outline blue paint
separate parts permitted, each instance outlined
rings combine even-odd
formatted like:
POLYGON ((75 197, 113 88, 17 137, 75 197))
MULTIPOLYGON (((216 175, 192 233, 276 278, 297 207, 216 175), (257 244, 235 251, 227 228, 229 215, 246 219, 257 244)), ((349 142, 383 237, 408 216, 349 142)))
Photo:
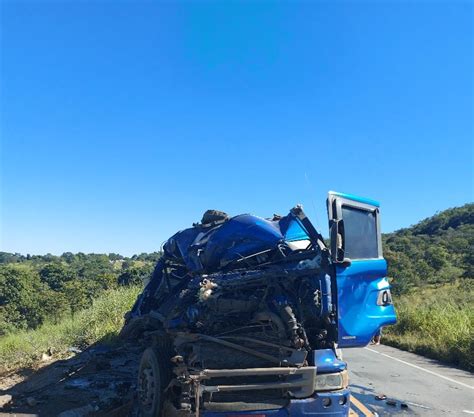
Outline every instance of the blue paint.
MULTIPOLYGON (((284 236, 286 241, 292 241, 305 240, 309 239, 308 234, 298 220, 287 216, 288 222, 286 226, 286 231, 284 231, 284 236)), ((283 231, 284 229, 284 224, 285 220, 281 219, 279 223, 283 231)))
POLYGON ((317 374, 333 373, 342 371, 347 368, 347 363, 337 358, 333 350, 331 349, 321 349, 310 352, 310 357, 311 365, 315 365, 317 368, 317 374))
POLYGON ((366 204, 371 205, 376 207, 380 207, 380 203, 378 201, 350 194, 341 193, 332 191, 330 191, 329 194, 332 195, 347 199, 366 204))
POLYGON ((280 230, 277 222, 273 222, 259 217, 248 214, 234 216, 212 233, 207 242, 203 245, 203 249, 199 256, 202 263, 209 268, 217 268, 239 258, 261 251, 272 249, 283 240, 283 235, 280 230))
POLYGON ((380 291, 391 288, 386 278, 387 265, 384 259, 374 260, 355 260, 347 267, 336 265, 338 296, 338 329, 339 335, 338 342, 340 347, 355 347, 367 345, 378 330, 382 327, 396 322, 396 315, 393 305, 383 306, 377 305, 377 298, 380 291))
POLYGON ((331 278, 329 274, 324 274, 324 277, 320 278, 322 295, 322 310, 320 316, 328 318, 333 311, 333 304, 331 284, 331 278))

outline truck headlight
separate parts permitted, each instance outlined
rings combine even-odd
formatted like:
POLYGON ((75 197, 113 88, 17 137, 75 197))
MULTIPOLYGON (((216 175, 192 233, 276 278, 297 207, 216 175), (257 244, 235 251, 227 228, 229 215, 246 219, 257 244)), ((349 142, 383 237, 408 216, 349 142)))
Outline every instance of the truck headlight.
POLYGON ((326 391, 337 390, 345 388, 348 386, 348 374, 347 370, 337 373, 323 374, 317 374, 315 379, 315 383, 314 390, 317 391, 326 391))

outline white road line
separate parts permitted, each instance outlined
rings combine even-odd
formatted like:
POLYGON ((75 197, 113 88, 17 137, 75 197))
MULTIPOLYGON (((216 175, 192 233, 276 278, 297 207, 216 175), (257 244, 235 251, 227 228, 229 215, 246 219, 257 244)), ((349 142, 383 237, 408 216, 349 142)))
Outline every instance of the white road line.
POLYGON ((472 414, 474 414, 474 411, 465 410, 461 410, 465 413, 472 414))
POLYGON ((367 347, 365 347, 365 349, 370 351, 376 353, 394 360, 417 369, 439 377, 446 380, 470 389, 474 390, 474 386, 472 386, 445 376, 416 365, 410 363, 383 353, 367 347))
POLYGON ((417 403, 409 402, 407 401, 406 403, 413 406, 418 407, 425 409, 431 409, 431 408, 417 403))

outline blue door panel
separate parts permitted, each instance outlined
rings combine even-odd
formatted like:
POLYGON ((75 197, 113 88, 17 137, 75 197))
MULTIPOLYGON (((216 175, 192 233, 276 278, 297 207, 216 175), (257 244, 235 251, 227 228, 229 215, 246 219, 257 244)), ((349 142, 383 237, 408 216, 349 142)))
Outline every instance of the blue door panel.
POLYGON ((355 260, 347 267, 336 265, 336 270, 339 306, 338 307, 338 315, 339 347, 354 347, 367 345, 380 327, 396 323, 396 317, 393 305, 378 305, 377 301, 381 292, 390 288, 386 275, 387 271, 387 265, 385 259, 372 259, 370 260, 355 260))

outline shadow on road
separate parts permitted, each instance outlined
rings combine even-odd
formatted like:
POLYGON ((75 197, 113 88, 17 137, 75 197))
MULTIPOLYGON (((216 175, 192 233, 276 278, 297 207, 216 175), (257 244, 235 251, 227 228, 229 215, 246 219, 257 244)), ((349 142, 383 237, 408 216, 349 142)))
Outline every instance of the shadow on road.
POLYGON ((39 417, 54 417, 61 414, 61 417, 79 417, 83 407, 83 414, 91 413, 97 417, 128 415, 132 404, 132 399, 136 384, 136 374, 142 347, 128 344, 117 346, 109 346, 100 341, 81 352, 77 353, 69 359, 56 361, 36 371, 24 369, 2 378, 2 387, 7 387, 0 390, 0 395, 11 395, 12 400, 0 410, 0 417, 4 413, 35 415, 39 417))

